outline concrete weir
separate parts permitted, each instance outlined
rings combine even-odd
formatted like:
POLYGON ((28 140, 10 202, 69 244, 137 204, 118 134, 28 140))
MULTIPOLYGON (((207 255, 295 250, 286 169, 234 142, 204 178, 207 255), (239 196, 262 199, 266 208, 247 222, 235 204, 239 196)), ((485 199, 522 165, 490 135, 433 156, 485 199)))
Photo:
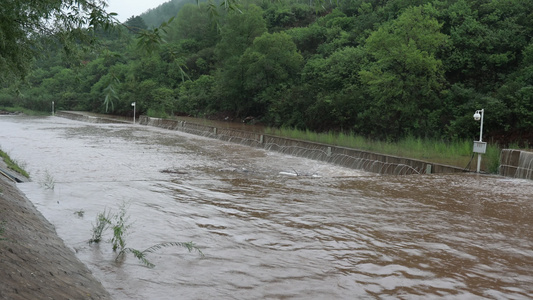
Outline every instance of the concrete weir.
POLYGON ((346 167, 387 175, 400 175, 442 173, 453 173, 464 172, 464 169, 452 166, 444 165, 418 160, 381 154, 349 148, 293 139, 253 132, 203 125, 184 121, 164 119, 141 116, 139 120, 139 124, 173 130, 177 130, 203 136, 265 149, 271 151, 275 151, 290 155, 322 161, 346 167))
POLYGON ((501 153, 500 160, 500 167, 499 171, 500 175, 510 177, 526 179, 533 179, 533 152, 524 151, 520 150, 508 149, 503 149, 501 153))
POLYGON ((57 116, 66 118, 74 120, 86 122, 91 123, 131 123, 125 120, 115 117, 106 117, 102 115, 97 114, 93 114, 86 112, 83 113, 71 111, 58 111, 54 114, 57 116))

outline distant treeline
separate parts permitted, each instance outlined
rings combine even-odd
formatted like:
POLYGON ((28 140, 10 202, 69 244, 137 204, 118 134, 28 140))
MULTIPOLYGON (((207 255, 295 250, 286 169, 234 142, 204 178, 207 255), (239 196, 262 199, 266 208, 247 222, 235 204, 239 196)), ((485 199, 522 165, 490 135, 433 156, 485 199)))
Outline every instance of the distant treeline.
POLYGON ((434 1, 412 0, 343 0, 327 2, 286 0, 278 1, 239 1, 239 9, 223 10, 206 3, 172 1, 139 17, 133 17, 113 31, 100 34, 103 51, 79 57, 78 64, 67 64, 57 50, 50 46, 46 57, 39 60, 25 83, 0 89, 0 105, 16 105, 46 111, 53 100, 57 109, 84 110, 126 115, 132 113, 131 102, 137 102, 137 112, 154 116, 188 115, 207 116, 239 120, 249 117, 266 124, 318 131, 349 131, 378 139, 394 140, 406 136, 452 139, 478 137, 480 124, 471 117, 477 109, 485 108, 485 133, 491 136, 533 132, 533 0, 450 0, 434 1), (163 22, 176 14, 175 18, 167 24, 163 22))

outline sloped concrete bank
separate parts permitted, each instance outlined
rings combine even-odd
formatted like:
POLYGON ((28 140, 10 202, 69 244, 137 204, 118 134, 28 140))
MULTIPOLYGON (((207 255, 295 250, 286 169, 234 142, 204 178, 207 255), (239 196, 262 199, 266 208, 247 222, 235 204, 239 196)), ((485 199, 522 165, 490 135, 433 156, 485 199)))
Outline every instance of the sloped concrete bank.
POLYGON ((153 126, 171 130, 177 130, 189 133, 247 145, 287 154, 326 162, 350 168, 359 169, 380 174, 395 175, 403 175, 429 173, 452 173, 465 172, 462 168, 406 158, 380 154, 342 147, 287 138, 259 133, 204 125, 181 121, 140 116, 139 123, 143 125, 153 126))
MULTIPOLYGON (((33 205, 18 189, 15 183, 7 177, 0 175, 0 299, 18 300, 19 299, 111 299, 110 295, 82 262, 77 259, 73 251, 64 244, 63 240, 58 237, 53 226, 41 215, 33 205)), ((0 160, 0 166, 4 163, 0 160)))

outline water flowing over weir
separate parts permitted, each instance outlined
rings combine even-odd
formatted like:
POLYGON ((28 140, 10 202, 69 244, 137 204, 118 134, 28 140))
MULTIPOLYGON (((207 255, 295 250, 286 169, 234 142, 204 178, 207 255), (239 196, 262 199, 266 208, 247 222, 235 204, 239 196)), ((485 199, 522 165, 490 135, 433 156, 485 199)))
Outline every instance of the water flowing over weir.
MULTIPOLYGON (((334 299, 533 299, 533 181, 489 175, 466 173, 411 176, 384 176, 266 150, 154 127, 125 124, 88 123, 56 117, 0 116, 0 147, 32 175, 32 182, 16 184, 56 229, 57 233, 89 268, 116 300, 218 299, 225 300, 272 299, 311 300, 334 299), (132 229, 126 237, 127 247, 142 250, 157 243, 177 241, 193 241, 206 255, 201 257, 181 249, 165 248, 146 257, 157 266, 149 270, 131 255, 117 262, 109 241, 109 232, 100 245, 88 244, 97 215, 107 209, 115 211, 123 202, 127 202, 132 229), (315 174, 319 176, 289 176, 291 168, 302 175, 315 174), (52 178, 54 189, 44 188, 52 178)), ((329 155, 326 148, 314 155, 329 155)))
POLYGON ((406 158, 392 156, 353 149, 305 141, 286 138, 259 133, 211 126, 182 121, 164 119, 141 116, 139 120, 140 124, 172 130, 176 130, 198 135, 265 149, 295 156, 302 157, 334 164, 349 168, 387 175, 403 175, 437 173, 454 173, 465 172, 461 168, 406 158))
POLYGON ((533 152, 524 151, 520 150, 508 149, 503 149, 501 153, 500 164, 500 175, 504 176, 517 178, 528 179, 533 180, 533 152))

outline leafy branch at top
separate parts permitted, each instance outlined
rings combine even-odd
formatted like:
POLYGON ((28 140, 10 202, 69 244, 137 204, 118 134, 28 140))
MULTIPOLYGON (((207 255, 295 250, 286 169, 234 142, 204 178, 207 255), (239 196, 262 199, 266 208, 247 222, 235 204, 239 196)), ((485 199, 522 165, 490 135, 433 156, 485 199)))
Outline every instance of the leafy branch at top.
POLYGON ((167 29, 169 25, 174 19, 174 16, 166 22, 163 22, 160 26, 151 30, 140 30, 137 35, 138 40, 137 43, 137 48, 149 54, 150 54, 159 48, 160 45, 166 43, 166 41, 162 35, 167 33, 167 29))
POLYGON ((104 103, 106 112, 110 111, 109 110, 109 106, 111 106, 111 110, 114 110, 114 100, 118 100, 119 98, 116 92, 116 86, 120 84, 120 80, 117 78, 115 74, 111 73, 111 79, 109 83, 105 89, 104 90, 104 96, 105 94, 104 103))

